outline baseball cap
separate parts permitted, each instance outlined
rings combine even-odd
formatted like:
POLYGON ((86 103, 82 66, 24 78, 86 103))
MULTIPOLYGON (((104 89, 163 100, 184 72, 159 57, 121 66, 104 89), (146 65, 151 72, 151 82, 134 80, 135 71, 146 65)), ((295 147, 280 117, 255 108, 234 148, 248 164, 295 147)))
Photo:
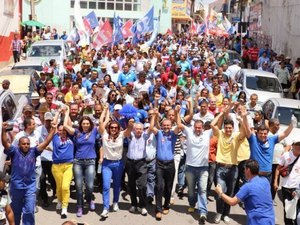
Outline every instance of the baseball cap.
POLYGON ((53 120, 53 114, 52 116, 51 112, 46 112, 44 115, 44 120, 53 120))
POLYGON ((114 110, 121 110, 122 109, 122 105, 118 104, 117 103, 114 107, 114 110))
POLYGON ((0 180, 4 180, 5 182, 9 182, 10 178, 11 177, 4 172, 0 172, 0 180))
POLYGON ((104 69, 108 68, 107 67, 106 64, 101 64, 101 68, 104 69))
POLYGON ((24 105, 23 112, 33 112, 34 110, 32 106, 28 105, 26 105, 25 107, 24 105))

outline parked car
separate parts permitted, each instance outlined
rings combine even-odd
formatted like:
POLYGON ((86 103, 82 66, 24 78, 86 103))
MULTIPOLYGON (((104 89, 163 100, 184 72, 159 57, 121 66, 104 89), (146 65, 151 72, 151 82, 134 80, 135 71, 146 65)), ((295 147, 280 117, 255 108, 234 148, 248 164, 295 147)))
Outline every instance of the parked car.
POLYGON ((258 102, 261 103, 265 102, 267 99, 272 98, 282 98, 283 96, 283 90, 276 75, 272 73, 258 70, 248 69, 241 69, 237 74, 235 78, 235 80, 239 85, 241 90, 245 91, 246 95, 249 100, 251 94, 256 93, 258 96, 258 102))
POLYGON ((39 80, 39 76, 37 72, 36 71, 31 69, 27 69, 13 70, 8 69, 0 72, 0 82, 1 82, 6 79, 10 81, 10 90, 19 98, 23 95, 30 97, 32 92, 35 90, 35 85, 37 80, 39 80))
MULTIPOLYGON (((235 60, 239 60, 241 62, 240 65, 243 69, 244 63, 243 65, 243 61, 240 54, 238 52, 231 50, 227 50, 227 52, 229 55, 229 61, 228 66, 232 65, 234 61, 235 60)), ((214 57, 217 59, 217 57, 222 51, 222 49, 216 49, 214 52, 214 57)), ((216 61, 217 65, 220 66, 219 64, 219 60, 217 60, 216 61)))
POLYGON ((280 125, 280 131, 284 131, 291 122, 291 116, 293 115, 297 118, 298 122, 297 126, 288 137, 289 142, 292 143, 298 136, 299 138, 300 130, 300 101, 298 100, 291 99, 285 98, 269 98, 262 106, 262 108, 266 119, 277 118, 279 119, 280 125))
POLYGON ((62 65, 62 60, 66 58, 70 50, 68 43, 62 40, 44 40, 42 41, 38 41, 33 43, 29 49, 28 51, 27 60, 35 60, 41 63, 44 61, 48 62, 52 59, 55 59, 58 65, 62 65))
POLYGON ((29 70, 27 69, 35 70, 39 72, 43 71, 44 66, 45 67, 48 67, 48 62, 44 61, 41 62, 39 59, 33 58, 29 58, 31 59, 24 60, 14 64, 11 69, 12 70, 29 70))
MULTIPOLYGON (((12 130, 13 124, 13 123, 17 118, 21 116, 23 107, 28 103, 28 99, 23 95, 18 101, 14 93, 10 90, 2 90, 4 89, 0 90, 0 107, 1 105, 0 122, 1 127, 2 129, 2 123, 4 122, 8 122, 9 126, 8 130, 12 130)), ((6 156, 4 153, 4 148, 2 144, 1 137, 0 140, 0 171, 3 171, 6 158, 6 156)), ((1 128, 0 131, 0 135, 2 134, 2 130, 1 128)))

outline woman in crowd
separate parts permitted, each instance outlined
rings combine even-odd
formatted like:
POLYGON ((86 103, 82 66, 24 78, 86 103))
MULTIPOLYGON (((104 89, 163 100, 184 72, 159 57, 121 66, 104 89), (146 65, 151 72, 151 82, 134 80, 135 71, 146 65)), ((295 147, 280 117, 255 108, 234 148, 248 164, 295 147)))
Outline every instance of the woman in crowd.
POLYGON ((228 98, 229 98, 231 102, 233 102, 237 101, 239 94, 239 90, 237 82, 236 84, 235 82, 232 86, 231 90, 228 92, 228 98))
POLYGON ((46 85, 46 92, 48 92, 52 94, 54 98, 55 98, 58 91, 58 88, 54 86, 54 83, 52 79, 47 79, 45 83, 46 85))
POLYGON ((129 120, 128 127, 125 131, 121 131, 121 128, 118 122, 114 121, 109 123, 109 111, 108 106, 105 106, 101 115, 99 123, 99 131, 102 137, 102 141, 103 145, 101 149, 100 156, 100 161, 102 164, 103 191, 103 211, 101 214, 101 218, 107 218, 109 213, 110 193, 111 179, 113 179, 113 211, 118 211, 119 209, 118 204, 121 187, 121 182, 124 169, 124 163, 122 159, 123 154, 123 150, 124 138, 130 136, 133 125, 133 119, 129 120))
MULTIPOLYGON (((63 219, 67 217, 67 210, 69 202, 70 194, 70 186, 73 175, 72 169, 73 169, 74 150, 74 146, 71 135, 70 137, 67 132, 64 128, 63 124, 58 124, 57 131, 52 140, 53 146, 53 156, 52 173, 54 177, 56 184, 56 193, 58 202, 56 206, 56 210, 61 210, 61 218, 63 219)), ((61 112, 62 108, 59 109, 55 116, 54 121, 56 123, 61 112)))
POLYGON ((212 93, 209 94, 209 98, 214 97, 216 98, 216 102, 218 108, 219 107, 222 105, 223 97, 224 97, 222 93, 221 94, 221 89, 220 85, 215 85, 214 87, 213 85, 212 93))
POLYGON ((46 102, 45 95, 47 91, 47 90, 46 86, 42 85, 38 88, 39 100, 41 104, 46 102))
POLYGON ((75 155, 74 159, 73 170, 76 188, 77 202, 77 217, 81 217, 83 212, 83 179, 85 183, 85 198, 89 206, 90 211, 95 211, 95 204, 92 198, 92 194, 93 190, 95 173, 95 163, 96 155, 95 144, 98 133, 97 129, 94 125, 90 117, 84 116, 80 119, 79 124, 79 128, 75 129, 69 125, 69 108, 68 106, 65 115, 64 123, 64 127, 69 134, 74 136, 74 143, 76 147, 75 155))
POLYGON ((107 102, 109 106, 109 111, 112 112, 113 112, 114 108, 115 103, 116 105, 117 99, 117 92, 113 90, 111 90, 108 94, 107 98, 107 102))

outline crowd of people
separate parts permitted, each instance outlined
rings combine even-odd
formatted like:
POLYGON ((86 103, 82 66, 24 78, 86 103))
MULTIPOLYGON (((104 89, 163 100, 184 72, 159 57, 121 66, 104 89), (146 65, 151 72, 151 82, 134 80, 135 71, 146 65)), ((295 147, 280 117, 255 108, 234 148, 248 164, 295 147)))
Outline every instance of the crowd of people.
MULTIPOLYGON (((217 225, 221 220, 230 224, 230 205, 240 204, 246 210, 249 225, 266 224, 276 224, 273 206, 282 171, 288 169, 290 173, 282 178, 283 205, 297 197, 300 183, 300 139, 289 142, 285 139, 297 125, 297 118, 291 117, 291 123, 283 132, 279 133, 280 123, 276 118, 266 120, 256 93, 249 96, 240 90, 235 78, 242 64, 261 70, 275 72, 286 93, 291 92, 297 99, 300 86, 300 59, 292 65, 289 57, 277 55, 266 46, 260 49, 250 38, 243 38, 241 47, 239 39, 222 40, 221 54, 213 54, 215 47, 213 39, 206 36, 179 34, 159 36, 149 48, 143 48, 147 36, 136 45, 126 42, 113 47, 103 46, 99 51, 87 45, 80 46, 69 54, 59 69, 56 60, 50 60, 49 67, 44 69, 35 84, 37 90, 30 96, 30 103, 24 107, 21 117, 17 119, 11 132, 6 131, 8 125, 5 121, 2 126, 2 142, 11 164, 11 178, 9 184, 11 199, 6 203, 12 205, 7 210, 7 218, 10 224, 19 224, 30 225, 34 224, 36 200, 40 195, 44 208, 50 204, 47 189, 47 181, 51 184, 52 193, 57 199, 56 209, 60 211, 62 218, 67 218, 71 183, 74 178, 76 193, 77 217, 82 217, 85 201, 91 211, 96 210, 93 191, 95 183, 101 186, 103 207, 101 217, 105 219, 109 214, 112 201, 112 211, 117 212, 120 192, 127 180, 126 191, 130 194, 131 204, 129 212, 147 216, 147 206, 155 201, 155 219, 160 220, 170 212, 176 192, 181 199, 186 189, 188 197, 187 212, 193 213, 197 204, 200 224, 204 224, 208 216, 207 202, 212 201, 212 185, 216 186, 216 214, 213 220, 217 225), (241 51, 243 62, 236 60, 231 64, 227 49, 241 51), (113 189, 113 198, 109 197, 111 185, 113 189), (13 211, 14 223, 11 215, 13 211)), ((284 212, 284 224, 297 224, 297 219, 284 212)), ((293 208, 299 211, 299 200, 293 208)), ((8 178, 4 173, 0 180, 8 178)))

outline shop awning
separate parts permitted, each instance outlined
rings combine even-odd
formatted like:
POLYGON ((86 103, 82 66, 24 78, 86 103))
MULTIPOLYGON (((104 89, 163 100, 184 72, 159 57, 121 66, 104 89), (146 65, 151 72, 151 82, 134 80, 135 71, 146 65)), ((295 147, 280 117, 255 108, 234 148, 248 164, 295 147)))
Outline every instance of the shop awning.
POLYGON ((27 20, 29 21, 25 21, 21 22, 21 25, 24 26, 39 27, 44 27, 45 25, 37 21, 33 20, 27 20))

